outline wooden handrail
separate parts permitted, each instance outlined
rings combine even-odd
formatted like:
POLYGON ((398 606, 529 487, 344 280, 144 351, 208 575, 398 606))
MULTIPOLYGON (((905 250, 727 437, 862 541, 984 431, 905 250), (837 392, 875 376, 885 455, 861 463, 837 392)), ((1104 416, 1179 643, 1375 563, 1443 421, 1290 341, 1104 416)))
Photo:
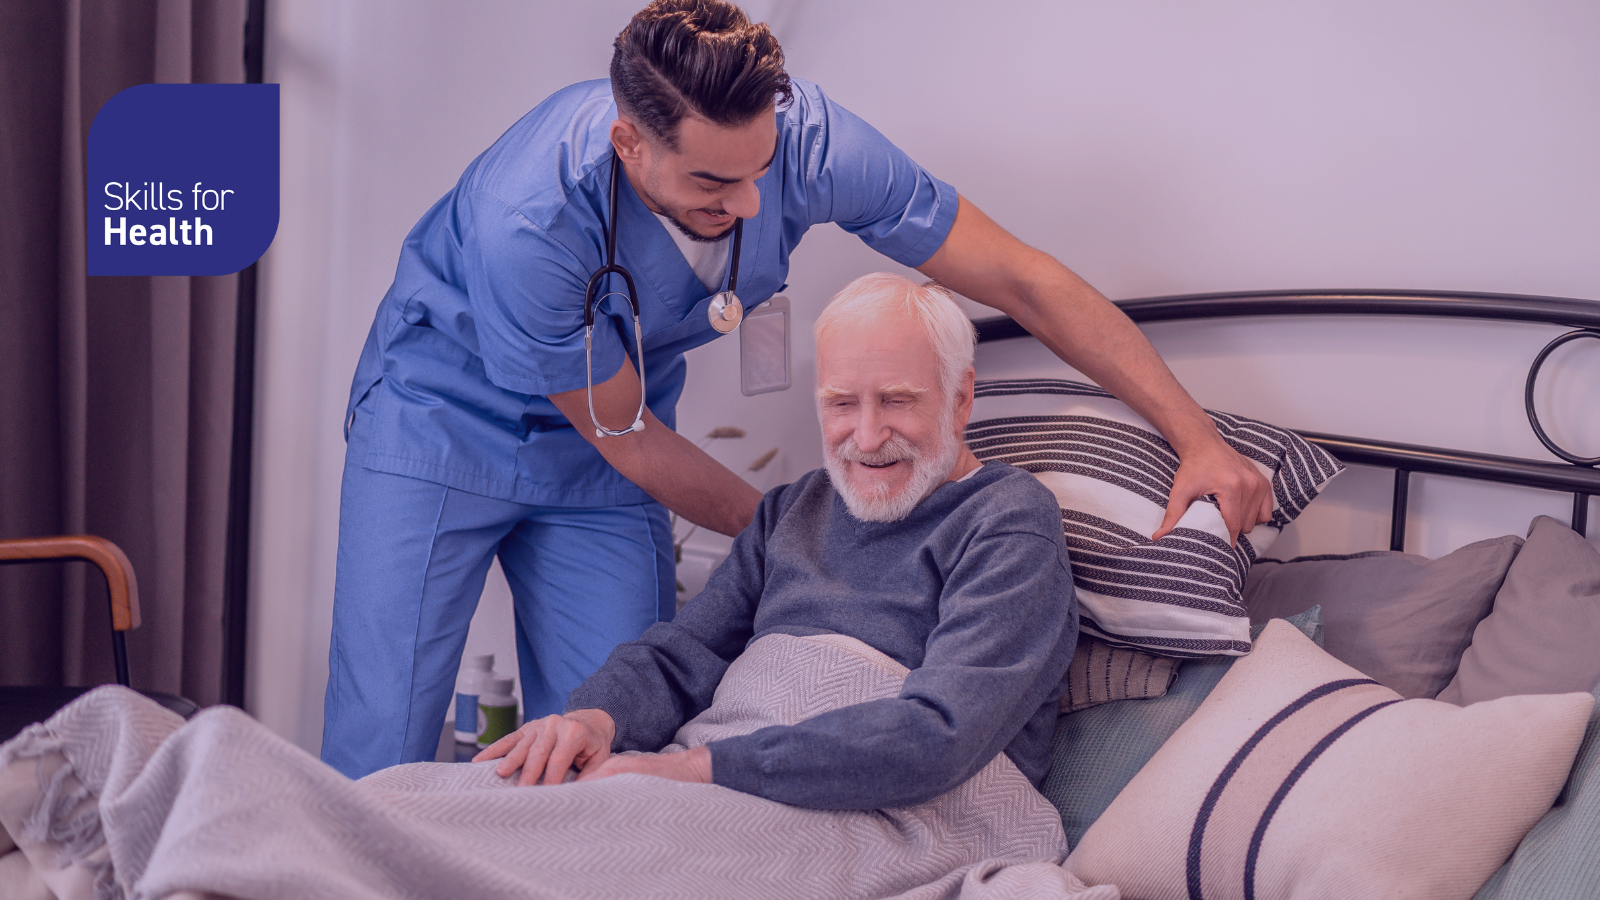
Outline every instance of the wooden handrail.
POLYGON ((123 633, 140 625, 140 612, 136 579, 130 562, 119 546, 104 538, 91 535, 68 535, 36 538, 0 539, 0 563, 76 559, 91 562, 100 568, 106 578, 112 609, 113 630, 123 633))

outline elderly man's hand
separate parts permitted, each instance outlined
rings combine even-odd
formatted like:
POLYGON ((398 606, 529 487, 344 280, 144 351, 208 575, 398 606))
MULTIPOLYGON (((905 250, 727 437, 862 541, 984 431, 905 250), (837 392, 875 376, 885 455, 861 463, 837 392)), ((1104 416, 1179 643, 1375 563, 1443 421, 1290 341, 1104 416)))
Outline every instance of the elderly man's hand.
POLYGON ((635 754, 623 756, 612 756, 602 764, 585 769, 577 780, 588 781, 628 773, 642 774, 691 783, 712 783, 711 756, 707 747, 701 746, 680 752, 635 754))
POLYGON ((561 784, 570 768, 576 765, 584 774, 603 764, 611 755, 610 749, 616 732, 614 721, 608 713, 597 709, 583 709, 560 715, 552 715, 525 724, 518 730, 500 739, 475 756, 473 762, 503 758, 495 771, 502 777, 508 777, 520 767, 519 787, 542 782, 548 785, 561 784))
POLYGON ((1218 434, 1213 441, 1207 441, 1181 455, 1164 520, 1151 539, 1159 539, 1171 531, 1193 501, 1207 494, 1215 495, 1232 543, 1236 543, 1240 533, 1251 531, 1255 525, 1269 521, 1273 511, 1273 500, 1270 483, 1253 464, 1235 451, 1218 434))

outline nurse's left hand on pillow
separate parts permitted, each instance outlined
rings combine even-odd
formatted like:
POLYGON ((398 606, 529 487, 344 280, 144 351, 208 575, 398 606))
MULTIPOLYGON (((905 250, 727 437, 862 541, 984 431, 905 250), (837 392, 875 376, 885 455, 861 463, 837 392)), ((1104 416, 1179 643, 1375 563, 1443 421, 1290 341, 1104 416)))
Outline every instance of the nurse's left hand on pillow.
POLYGON ((529 722, 489 746, 474 757, 474 762, 501 758, 495 772, 502 777, 508 777, 521 768, 518 786, 542 784, 562 784, 570 768, 577 767, 583 774, 600 765, 611 756, 610 748, 616 732, 615 723, 609 714, 600 709, 582 709, 559 715, 553 715, 529 722))
POLYGON ((1173 530, 1192 502, 1208 494, 1216 497, 1218 509, 1228 529, 1231 542, 1236 545, 1240 534, 1250 532, 1256 525, 1271 521, 1273 513, 1273 498, 1271 484, 1252 463, 1224 442, 1213 427, 1204 441, 1180 451, 1180 464, 1177 470, 1163 521, 1151 539, 1159 539, 1173 530))

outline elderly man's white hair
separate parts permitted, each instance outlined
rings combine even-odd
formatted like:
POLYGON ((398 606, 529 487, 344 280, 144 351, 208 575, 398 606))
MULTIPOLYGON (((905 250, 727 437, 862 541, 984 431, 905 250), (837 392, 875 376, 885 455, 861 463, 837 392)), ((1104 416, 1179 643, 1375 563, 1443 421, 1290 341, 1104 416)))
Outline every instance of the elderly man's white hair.
POLYGON ((924 329, 939 361, 940 388, 947 395, 955 390, 963 373, 973 365, 976 336, 975 328, 944 288, 931 281, 918 283, 897 274, 881 272, 858 277, 834 296, 815 323, 815 333, 819 342, 828 332, 885 309, 898 308, 910 313, 924 329))

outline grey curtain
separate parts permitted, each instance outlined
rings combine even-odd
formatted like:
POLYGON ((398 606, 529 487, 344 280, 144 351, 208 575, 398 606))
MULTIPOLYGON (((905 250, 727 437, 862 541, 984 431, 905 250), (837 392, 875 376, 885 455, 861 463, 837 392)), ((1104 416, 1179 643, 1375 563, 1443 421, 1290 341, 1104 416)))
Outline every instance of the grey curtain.
MULTIPOLYGON (((88 532, 110 538, 128 553, 139 582, 143 624, 127 637, 134 687, 182 694, 204 705, 218 702, 221 676, 223 571, 237 277, 86 277, 85 272, 85 141, 94 115, 105 101, 129 85, 152 82, 241 82, 245 0, 8 0, 0 6, 0 538, 88 532)), ((78 563, 0 567, 0 684, 95 684, 113 680, 106 595, 97 574, 78 563)))

